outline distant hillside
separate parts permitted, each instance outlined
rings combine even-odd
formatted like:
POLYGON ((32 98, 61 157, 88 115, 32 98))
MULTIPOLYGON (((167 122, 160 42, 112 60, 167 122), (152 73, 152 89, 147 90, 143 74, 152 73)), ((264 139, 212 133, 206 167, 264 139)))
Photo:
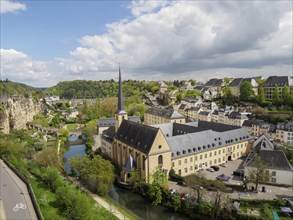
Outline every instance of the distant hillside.
POLYGON ((36 89, 32 87, 25 84, 15 82, 7 81, 0 81, 0 93, 6 92, 7 93, 11 95, 13 94, 17 94, 25 96, 32 95, 40 95, 41 93, 36 89))
MULTIPOLYGON (((51 94, 60 96, 60 98, 93 98, 100 97, 98 98, 109 97, 113 97, 117 96, 118 90, 118 83, 113 80, 104 81, 78 80, 72 81, 66 81, 60 82, 56 85, 44 91, 46 94, 51 95, 51 94)), ((138 95, 143 93, 146 91, 151 91, 152 87, 157 87, 158 83, 156 82, 149 82, 128 80, 123 82, 123 93, 125 97, 138 95)))

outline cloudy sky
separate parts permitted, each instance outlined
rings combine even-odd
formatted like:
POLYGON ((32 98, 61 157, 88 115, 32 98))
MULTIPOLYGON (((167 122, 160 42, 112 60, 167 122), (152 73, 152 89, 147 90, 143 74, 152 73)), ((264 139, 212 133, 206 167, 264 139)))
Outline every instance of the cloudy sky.
POLYGON ((292 1, 185 1, 75 1, 42 1, 0 0, 1 18, 1 61, 1 78, 24 83, 38 87, 51 86, 61 81, 79 79, 96 80, 117 79, 117 70, 120 62, 124 79, 155 80, 193 79, 204 81, 214 77, 238 77, 262 75, 287 75, 292 76, 292 50, 293 26, 292 1))

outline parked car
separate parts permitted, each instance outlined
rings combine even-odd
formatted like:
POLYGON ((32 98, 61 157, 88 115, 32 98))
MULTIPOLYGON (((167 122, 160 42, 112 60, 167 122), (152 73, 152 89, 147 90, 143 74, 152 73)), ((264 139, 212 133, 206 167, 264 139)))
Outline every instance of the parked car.
POLYGON ((176 194, 177 191, 174 189, 170 189, 169 191, 171 194, 172 195, 176 194))
POLYGON ((203 187, 199 185, 195 185, 191 187, 196 190, 199 189, 203 189, 203 187))
POLYGON ((182 200, 186 200, 190 198, 190 194, 185 194, 182 198, 182 200))
POLYGON ((210 167, 216 171, 219 171, 220 168, 217 166, 212 166, 210 167))
POLYGON ((206 189, 209 191, 218 191, 218 189, 217 188, 212 186, 208 186, 206 189))
POLYGON ((186 183, 183 181, 179 181, 178 180, 177 185, 182 186, 186 186, 186 183))
POLYGON ((211 168, 206 169, 210 172, 214 172, 215 170, 212 168, 211 168))

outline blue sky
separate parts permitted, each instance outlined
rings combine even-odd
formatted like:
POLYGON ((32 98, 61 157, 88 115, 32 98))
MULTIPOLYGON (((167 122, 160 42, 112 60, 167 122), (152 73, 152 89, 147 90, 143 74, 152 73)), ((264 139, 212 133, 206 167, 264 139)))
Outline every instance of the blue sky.
POLYGON ((69 51, 78 46, 78 40, 85 35, 89 35, 102 34, 105 30, 105 24, 113 22, 131 15, 127 7, 130 2, 122 1, 60 1, 56 0, 50 1, 20 1, 26 4, 26 11, 21 11, 14 13, 9 13, 1 14, 1 48, 7 49, 12 48, 31 55, 34 59, 52 59, 55 57, 60 57, 67 56, 69 51))
POLYGON ((1 31, 0 60, 1 77, 38 87, 51 86, 61 81, 79 79, 94 80, 117 79, 118 63, 121 63, 123 79, 157 80, 193 79, 204 82, 211 78, 283 75, 292 76, 293 26, 292 22, 293 12, 293 2, 289 0, 277 1, 175 1, 168 0, 152 1, 143 0, 123 1, 50 1, 0 0, 1 31))

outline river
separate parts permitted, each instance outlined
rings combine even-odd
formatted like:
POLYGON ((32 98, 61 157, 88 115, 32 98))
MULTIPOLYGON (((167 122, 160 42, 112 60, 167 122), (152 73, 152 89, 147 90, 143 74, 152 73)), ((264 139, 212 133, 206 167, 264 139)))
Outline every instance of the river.
MULTIPOLYGON (((122 206, 126 208, 138 216, 142 219, 149 220, 158 220, 164 218, 164 220, 187 220, 188 218, 182 215, 173 212, 169 209, 162 206, 156 206, 152 205, 150 201, 138 194, 133 193, 129 190, 113 185, 108 195, 111 199, 118 203, 122 206)), ((71 169, 70 164, 66 161, 70 158, 76 155, 85 155, 85 144, 75 145, 70 146, 68 150, 64 155, 64 164, 66 172, 70 173, 71 169)))

